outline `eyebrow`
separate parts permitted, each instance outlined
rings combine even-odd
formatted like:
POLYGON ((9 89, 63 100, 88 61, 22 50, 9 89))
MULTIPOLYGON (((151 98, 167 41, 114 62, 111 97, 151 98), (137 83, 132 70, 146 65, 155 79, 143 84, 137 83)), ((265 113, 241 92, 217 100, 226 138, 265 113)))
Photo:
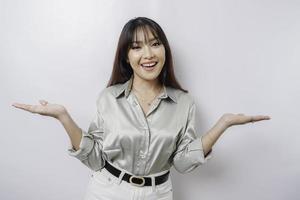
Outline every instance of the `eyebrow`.
MULTIPOLYGON (((147 41, 151 42, 156 40, 159 41, 158 38, 152 38, 147 41)), ((132 41, 132 43, 143 43, 143 41, 132 41)))

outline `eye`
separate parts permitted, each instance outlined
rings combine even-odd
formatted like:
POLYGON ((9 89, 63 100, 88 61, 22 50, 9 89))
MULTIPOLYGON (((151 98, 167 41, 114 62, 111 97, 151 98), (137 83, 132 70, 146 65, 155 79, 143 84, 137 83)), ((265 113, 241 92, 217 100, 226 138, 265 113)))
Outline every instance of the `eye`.
POLYGON ((155 42, 151 45, 154 46, 158 46, 162 43, 156 42, 155 42))
POLYGON ((139 46, 132 46, 131 49, 135 49, 134 50, 142 48, 139 46))

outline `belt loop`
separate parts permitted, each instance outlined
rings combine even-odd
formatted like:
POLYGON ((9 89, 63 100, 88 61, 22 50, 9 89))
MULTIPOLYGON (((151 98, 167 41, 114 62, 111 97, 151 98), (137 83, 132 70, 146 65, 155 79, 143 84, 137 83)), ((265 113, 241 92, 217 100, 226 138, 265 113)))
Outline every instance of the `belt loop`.
POLYGON ((155 177, 153 176, 149 177, 151 178, 152 192, 156 192, 156 190, 155 177))
POLYGON ((121 171, 121 172, 118 178, 117 182, 118 186, 122 181, 122 179, 125 173, 125 171, 121 171))

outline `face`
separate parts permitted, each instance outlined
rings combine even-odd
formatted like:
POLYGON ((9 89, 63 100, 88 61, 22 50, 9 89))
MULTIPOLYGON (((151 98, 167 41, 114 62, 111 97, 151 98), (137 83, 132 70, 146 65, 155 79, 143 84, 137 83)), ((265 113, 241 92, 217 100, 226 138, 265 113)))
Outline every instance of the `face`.
POLYGON ((165 50, 164 46, 158 39, 154 37, 150 30, 147 29, 146 33, 141 29, 137 30, 135 38, 136 38, 136 41, 133 41, 132 47, 129 49, 128 56, 128 60, 127 60, 130 64, 132 68, 134 73, 134 77, 149 81, 157 79, 164 65, 165 61, 165 50))

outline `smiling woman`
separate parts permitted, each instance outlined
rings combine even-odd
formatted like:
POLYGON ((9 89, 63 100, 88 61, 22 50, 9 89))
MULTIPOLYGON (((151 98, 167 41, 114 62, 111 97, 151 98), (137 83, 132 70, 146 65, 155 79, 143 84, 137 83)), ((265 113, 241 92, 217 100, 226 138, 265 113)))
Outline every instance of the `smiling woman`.
POLYGON ((56 118, 61 122, 70 138, 71 146, 68 150, 70 155, 78 158, 81 162, 94 171, 87 189, 85 200, 129 200, 138 199, 157 200, 161 199, 168 200, 173 200, 172 184, 169 171, 172 166, 180 173, 188 173, 207 161, 211 156, 212 148, 214 144, 227 128, 231 126, 270 119, 267 115, 247 116, 243 114, 224 114, 213 127, 203 137, 196 137, 196 104, 189 93, 181 87, 175 77, 170 46, 164 33, 160 26, 152 20, 144 17, 139 17, 131 20, 125 25, 121 33, 115 57, 111 78, 106 88, 101 91, 97 101, 97 112, 87 131, 82 130, 72 119, 64 106, 50 103, 44 100, 40 101, 40 105, 12 104, 16 107, 34 113, 56 118))
POLYGON ((131 46, 128 53, 128 61, 131 66, 133 70, 136 81, 141 82, 140 78, 141 79, 149 81, 156 81, 156 83, 154 82, 153 85, 160 85, 159 81, 157 78, 163 68, 165 61, 165 50, 164 46, 152 33, 148 27, 143 31, 140 27, 136 32, 134 37, 138 40, 132 42, 131 46))
POLYGON ((136 31, 135 35, 136 41, 133 41, 130 49, 128 53, 128 58, 129 62, 133 69, 135 75, 144 79, 148 80, 152 80, 156 78, 160 73, 162 69, 165 62, 165 50, 164 46, 158 39, 158 38, 153 35, 151 31, 147 27, 144 31, 141 28, 136 31), (154 73, 145 73, 144 70, 149 71, 154 73), (150 75, 152 77, 146 77, 150 75))

